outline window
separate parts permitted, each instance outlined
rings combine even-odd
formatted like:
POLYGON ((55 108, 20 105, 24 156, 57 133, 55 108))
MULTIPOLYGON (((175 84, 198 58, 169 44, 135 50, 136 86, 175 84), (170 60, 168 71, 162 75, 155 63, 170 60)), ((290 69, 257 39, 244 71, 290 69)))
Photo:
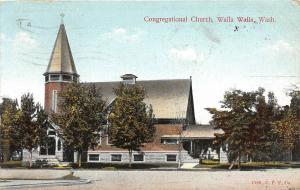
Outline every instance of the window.
POLYGON ((62 145, 61 140, 59 138, 57 145, 58 152, 59 151, 61 151, 62 145))
POLYGON ((54 137, 47 137, 46 143, 40 147, 40 155, 55 155, 56 146, 56 142, 54 137))
POLYGON ((45 146, 40 146, 40 155, 47 155, 47 147, 45 146))
POLYGON ((177 155, 173 154, 169 154, 165 156, 167 156, 167 162, 176 162, 177 155))
POLYGON ((135 82, 136 82, 134 78, 132 79, 123 79, 123 83, 126 85, 127 84, 135 84, 135 82))
POLYGON ((57 90, 53 90, 52 93, 52 104, 51 108, 52 106, 52 110, 55 114, 57 110, 57 93, 58 95, 57 90))
POLYGON ((89 154, 89 161, 99 161, 99 154, 89 154))
POLYGON ((112 154, 111 157, 111 161, 121 161, 122 157, 122 155, 120 154, 112 154))
POLYGON ((56 135, 55 131, 48 131, 48 135, 56 135))
POLYGON ((73 81, 76 82, 77 82, 77 77, 73 76, 73 81))
POLYGON ((144 161, 144 155, 142 154, 135 154, 134 157, 134 161, 144 161))
POLYGON ((178 143, 177 139, 163 139, 162 138, 161 143, 166 144, 178 144, 178 143))
POLYGON ((56 81, 60 80, 60 76, 58 75, 50 75, 50 80, 52 81, 56 81))
POLYGON ((99 134, 98 138, 97 136, 97 141, 96 141, 98 145, 101 145, 101 134, 99 134))
POLYGON ((63 75, 63 81, 72 81, 72 77, 69 75, 63 75))
POLYGON ((48 74, 45 78, 45 82, 48 82, 49 81, 49 77, 48 74))

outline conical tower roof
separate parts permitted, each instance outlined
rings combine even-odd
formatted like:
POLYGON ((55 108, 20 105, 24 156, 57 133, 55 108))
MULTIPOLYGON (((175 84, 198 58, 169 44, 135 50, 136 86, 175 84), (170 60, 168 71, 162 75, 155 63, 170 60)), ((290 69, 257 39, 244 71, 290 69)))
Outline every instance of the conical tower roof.
POLYGON ((76 69, 71 51, 71 49, 68 40, 64 24, 61 24, 59 28, 59 29, 56 40, 54 45, 49 63, 46 72, 43 74, 46 75, 50 73, 65 73, 78 75, 76 69))

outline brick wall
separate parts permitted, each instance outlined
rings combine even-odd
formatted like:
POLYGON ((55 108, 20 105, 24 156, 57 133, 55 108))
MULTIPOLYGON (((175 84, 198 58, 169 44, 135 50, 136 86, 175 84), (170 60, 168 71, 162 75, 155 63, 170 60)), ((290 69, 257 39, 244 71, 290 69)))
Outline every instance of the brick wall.
MULTIPOLYGON (((50 82, 45 84, 45 101, 44 106, 46 113, 50 113, 52 112, 51 108, 52 98, 52 92, 53 90, 57 90, 58 92, 58 97, 60 92, 61 94, 61 92, 66 84, 65 83, 57 82, 50 82)), ((59 98, 58 99, 59 101, 59 98)))

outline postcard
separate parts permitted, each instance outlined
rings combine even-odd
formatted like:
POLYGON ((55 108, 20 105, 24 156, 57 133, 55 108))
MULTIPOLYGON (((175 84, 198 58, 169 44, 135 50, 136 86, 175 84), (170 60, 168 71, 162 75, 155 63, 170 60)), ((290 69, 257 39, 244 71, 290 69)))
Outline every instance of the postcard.
POLYGON ((208 190, 212 189, 271 190, 300 190, 300 85, 300 0, 269 0, 253 1, 249 0, 147 1, 4 1, 0 2, 0 189, 167 189, 208 190))

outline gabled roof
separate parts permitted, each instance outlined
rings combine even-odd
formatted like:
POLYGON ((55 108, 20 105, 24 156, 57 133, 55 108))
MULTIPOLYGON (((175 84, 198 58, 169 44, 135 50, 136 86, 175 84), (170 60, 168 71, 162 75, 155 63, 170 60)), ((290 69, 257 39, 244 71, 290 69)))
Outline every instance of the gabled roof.
MULTIPOLYGON (((155 118, 160 119, 168 119, 185 118, 187 113, 188 102, 191 82, 190 79, 177 79, 173 80, 157 80, 141 81, 137 81, 136 84, 141 85, 145 88, 146 92, 146 97, 144 101, 147 105, 152 105, 155 118)), ((107 103, 112 103, 115 98, 114 88, 117 88, 120 82, 96 82, 94 83, 82 83, 85 85, 91 84, 95 84, 96 88, 99 89, 107 103)))
POLYGON ((49 63, 46 71, 43 75, 50 73, 63 73, 76 74, 77 76, 77 73, 73 58, 68 40, 64 24, 61 24, 59 28, 59 29, 56 40, 54 45, 49 63))

